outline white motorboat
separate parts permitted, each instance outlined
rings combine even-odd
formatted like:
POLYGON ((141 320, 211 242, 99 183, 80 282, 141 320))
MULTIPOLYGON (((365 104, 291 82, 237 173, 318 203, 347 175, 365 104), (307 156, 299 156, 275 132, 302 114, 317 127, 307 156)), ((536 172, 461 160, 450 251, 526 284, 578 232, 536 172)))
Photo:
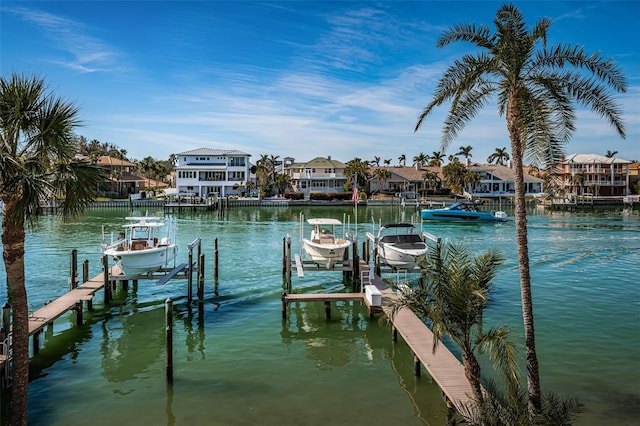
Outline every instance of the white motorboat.
POLYGON ((377 255, 381 261, 395 269, 412 270, 424 260, 428 251, 428 247, 417 231, 414 225, 410 223, 389 223, 380 227, 379 231, 375 237, 370 233, 367 234, 370 239, 374 240, 375 246, 377 250, 377 255))
POLYGON ((126 217, 126 219, 134 222, 123 225, 125 232, 123 237, 108 244, 104 244, 104 230, 102 249, 103 254, 112 257, 117 263, 127 277, 138 277, 158 270, 163 267, 167 267, 176 258, 177 246, 170 236, 171 227, 167 225, 167 235, 159 238, 157 231, 166 225, 157 217, 145 217, 126 217))
POLYGON ((306 221, 313 227, 309 238, 302 238, 302 244, 306 253, 312 260, 329 268, 343 260, 345 250, 351 246, 351 241, 345 238, 340 238, 335 235, 335 227, 343 223, 337 219, 325 218, 311 218, 306 221))

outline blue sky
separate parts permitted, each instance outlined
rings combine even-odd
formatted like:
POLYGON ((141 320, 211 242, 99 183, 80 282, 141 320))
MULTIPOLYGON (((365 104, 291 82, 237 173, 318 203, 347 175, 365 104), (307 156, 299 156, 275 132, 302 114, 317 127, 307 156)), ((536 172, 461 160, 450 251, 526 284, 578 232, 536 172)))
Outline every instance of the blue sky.
MULTIPOLYGON (((458 43, 439 50, 434 43, 444 30, 458 23, 480 23, 492 26, 495 13, 502 2, 484 1, 249 2, 239 1, 3 1, 0 5, 0 71, 4 77, 14 72, 42 77, 56 94, 77 103, 84 126, 78 129, 78 134, 126 149, 130 159, 141 159, 149 155, 157 159, 195 148, 235 149, 250 153, 255 161, 262 154, 294 157, 298 162, 325 155, 345 162, 357 157, 370 161, 376 156, 396 164, 403 153, 408 161, 421 152, 429 154, 440 149, 440 136, 446 107, 439 109, 414 133, 417 116, 430 99, 438 79, 455 58, 471 50, 469 45, 458 43)), ((553 19, 548 44, 572 43, 584 46, 589 53, 599 51, 619 64, 628 79, 628 93, 617 97, 623 111, 628 138, 621 140, 601 117, 587 111, 578 110, 575 134, 565 152, 605 154, 609 150, 628 160, 640 160, 640 1, 533 1, 516 3, 530 25, 543 16, 553 19)), ((499 116, 495 106, 487 106, 453 142, 445 154, 455 154, 461 146, 472 145, 472 161, 484 162, 497 147, 510 147, 504 118, 499 116)))

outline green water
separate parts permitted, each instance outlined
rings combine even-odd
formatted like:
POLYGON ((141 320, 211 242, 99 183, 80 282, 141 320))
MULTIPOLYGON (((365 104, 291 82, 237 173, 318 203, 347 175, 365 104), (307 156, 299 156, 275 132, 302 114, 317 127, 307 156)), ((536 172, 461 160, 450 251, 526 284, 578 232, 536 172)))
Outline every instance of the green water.
MULTIPOLYGON (((43 337, 40 353, 31 360, 33 378, 29 391, 29 425, 105 424, 230 425, 264 425, 445 424, 445 411, 439 390, 424 371, 421 378, 414 378, 412 354, 403 341, 392 343, 390 329, 369 318, 361 303, 338 303, 332 307, 332 318, 326 321, 323 303, 291 304, 287 320, 282 321, 280 296, 284 285, 281 273, 282 238, 290 234, 295 252, 299 249, 299 216, 346 218, 362 242, 373 221, 418 220, 417 210, 360 206, 356 222, 353 208, 295 208, 231 209, 224 220, 211 213, 177 213, 179 261, 187 261, 187 244, 200 236, 206 261, 205 302, 202 311, 186 300, 186 282, 178 280, 161 287, 145 280, 126 292, 118 291, 112 304, 105 306, 99 291, 92 312, 85 312, 85 326, 76 327, 73 315, 60 318, 43 337), (174 300, 174 386, 168 388, 165 378, 164 300, 169 297, 174 300), (213 250, 216 237, 220 255, 217 289, 213 280, 213 250)), ((586 407, 580 425, 636 424, 640 411, 640 285, 637 277, 640 258, 640 218, 637 212, 551 213, 533 209, 529 217, 529 238, 537 343, 543 389, 580 398, 586 407)), ((89 259, 91 277, 99 273, 100 227, 116 231, 126 215, 141 215, 142 211, 95 209, 78 222, 63 223, 54 216, 45 216, 27 237, 26 260, 29 301, 33 310, 68 291, 69 252, 76 247, 79 260, 89 259)), ((447 240, 466 242, 475 253, 495 246, 508 257, 495 282, 496 288, 486 322, 508 325, 522 333, 518 275, 513 223, 476 225, 425 224, 423 229, 447 240)), ((339 272, 307 272, 304 279, 293 277, 293 288, 303 292, 348 291, 339 272)), ((6 301, 6 289, 1 286, 0 303, 6 301)), ((4 265, 0 265, 0 281, 5 282, 4 265)))

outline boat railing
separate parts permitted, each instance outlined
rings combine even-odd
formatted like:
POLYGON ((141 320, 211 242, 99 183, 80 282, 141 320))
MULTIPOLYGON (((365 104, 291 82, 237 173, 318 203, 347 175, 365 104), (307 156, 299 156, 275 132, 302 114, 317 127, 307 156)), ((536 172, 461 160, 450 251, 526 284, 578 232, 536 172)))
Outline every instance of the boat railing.
POLYGON ((127 242, 127 238, 123 238, 121 239, 116 241, 108 245, 103 245, 103 251, 108 250, 116 249, 120 247, 126 246, 127 242))

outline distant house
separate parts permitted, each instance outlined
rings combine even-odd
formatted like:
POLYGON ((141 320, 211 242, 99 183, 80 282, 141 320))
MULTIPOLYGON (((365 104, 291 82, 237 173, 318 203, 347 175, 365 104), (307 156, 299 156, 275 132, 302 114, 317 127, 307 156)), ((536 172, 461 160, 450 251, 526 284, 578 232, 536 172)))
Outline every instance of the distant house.
POLYGON ((330 157, 317 157, 307 162, 295 162, 292 158, 288 157, 284 163, 284 173, 289 176, 294 191, 303 193, 307 195, 312 192, 345 192, 344 185, 348 182, 344 173, 346 165, 340 161, 334 160, 330 157))
POLYGON ((201 197, 205 197, 210 194, 215 194, 222 197, 239 194, 237 188, 242 186, 250 179, 250 154, 235 150, 227 150, 200 148, 177 154, 178 159, 176 169, 176 186, 178 193, 189 194, 201 197))
POLYGON ((369 190, 373 193, 382 191, 387 192, 410 193, 419 193, 430 186, 434 188, 439 186, 444 179, 441 167, 429 167, 418 165, 413 166, 373 166, 370 171, 372 178, 369 184, 369 190), (380 169, 387 170, 390 174, 389 179, 381 180, 376 177, 376 171, 380 169), (430 182, 425 178, 425 174, 430 174, 437 177, 436 182, 430 182))
MULTIPOLYGON (((471 164, 467 166, 468 170, 476 172, 480 175, 480 181, 472 187, 467 189, 468 195, 475 198, 482 198, 509 197, 515 196, 515 177, 514 170, 510 167, 498 164, 471 164)), ((524 174, 525 196, 538 196, 544 192, 544 181, 537 177, 526 174, 524 174)))
POLYGON ((594 154, 573 154, 564 158, 556 167, 556 172, 559 187, 567 193, 578 195, 617 196, 628 195, 630 191, 631 161, 594 154))
POLYGON ((135 194, 145 189, 145 179, 132 173, 137 165, 125 159, 116 158, 108 156, 99 156, 95 164, 107 170, 110 182, 105 184, 103 189, 107 192, 116 192, 118 196, 125 197, 131 194, 135 194))

